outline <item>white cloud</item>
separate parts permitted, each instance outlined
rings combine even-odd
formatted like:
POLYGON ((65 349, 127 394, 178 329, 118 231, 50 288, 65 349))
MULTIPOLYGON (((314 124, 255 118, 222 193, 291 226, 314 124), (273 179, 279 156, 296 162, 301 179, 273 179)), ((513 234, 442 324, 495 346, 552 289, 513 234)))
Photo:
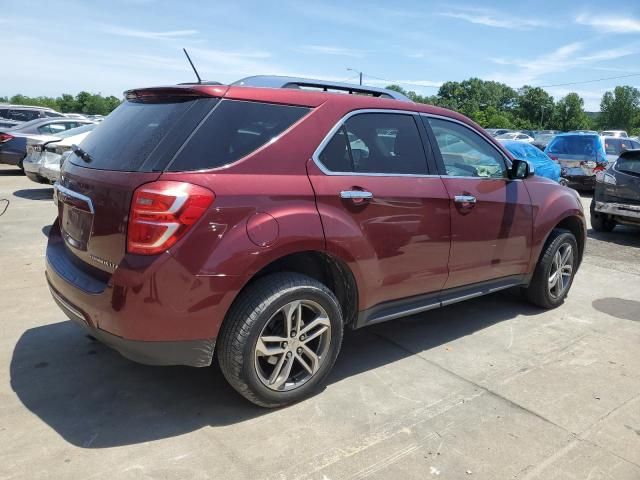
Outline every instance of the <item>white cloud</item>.
POLYGON ((296 49, 300 52, 305 53, 320 54, 336 56, 343 56, 355 58, 361 58, 365 56, 366 52, 359 50, 333 46, 323 45, 304 45, 296 49))
POLYGON ((503 12, 499 12, 487 9, 467 7, 454 7, 453 10, 441 13, 438 15, 463 20, 471 23, 490 27, 507 29, 522 30, 546 25, 543 21, 533 18, 520 18, 507 15, 503 12))
POLYGON ((103 32, 114 35, 138 38, 151 39, 159 40, 160 39, 173 39, 193 36, 198 34, 198 30, 188 30, 158 31, 149 31, 133 29, 110 25, 106 25, 101 28, 103 32))
POLYGON ((599 14, 588 14, 584 13, 579 15, 575 18, 575 22, 579 24, 593 27, 605 32, 616 33, 640 33, 640 19, 637 19, 630 16, 603 16, 599 14))
POLYGON ((516 59, 494 58, 490 60, 497 64, 510 67, 507 72, 498 72, 489 76, 490 79, 517 86, 540 83, 541 77, 548 74, 567 71, 574 68, 637 54, 638 48, 626 47, 588 52, 587 54, 579 54, 586 46, 580 42, 575 42, 560 47, 553 51, 534 58, 520 58, 516 59))

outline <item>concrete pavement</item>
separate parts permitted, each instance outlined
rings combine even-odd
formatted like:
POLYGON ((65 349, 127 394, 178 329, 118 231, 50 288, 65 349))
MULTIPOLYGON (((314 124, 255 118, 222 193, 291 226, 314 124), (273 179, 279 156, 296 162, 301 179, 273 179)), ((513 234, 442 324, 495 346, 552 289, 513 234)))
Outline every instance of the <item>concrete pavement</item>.
POLYGON ((510 293, 501 293, 355 332, 347 332, 340 357, 326 389, 309 400, 282 410, 268 411, 250 405, 227 385, 215 366, 204 369, 149 367, 128 362, 110 349, 92 341, 65 318, 50 298, 43 275, 45 234, 55 215, 50 187, 34 184, 9 167, 0 166, 0 197, 11 202, 0 223, 0 479, 141 479, 397 479, 640 479, 640 231, 625 227, 605 235, 590 231, 586 257, 565 305, 553 311, 539 311, 510 293))

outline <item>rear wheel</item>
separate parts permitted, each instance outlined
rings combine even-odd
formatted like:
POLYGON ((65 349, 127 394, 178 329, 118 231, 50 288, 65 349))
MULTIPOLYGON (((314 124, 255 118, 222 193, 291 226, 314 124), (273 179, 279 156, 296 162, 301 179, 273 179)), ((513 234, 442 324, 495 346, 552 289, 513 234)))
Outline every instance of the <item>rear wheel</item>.
POLYGON ((561 229, 554 229, 551 233, 536 267, 531 283, 525 290, 525 295, 530 302, 542 308, 555 308, 563 303, 571 287, 578 264, 578 249, 576 239, 571 232, 561 229))
POLYGON ((331 369, 339 352, 343 334, 343 321, 339 303, 335 296, 326 286, 307 276, 294 273, 278 273, 259 279, 242 293, 229 312, 222 329, 217 346, 218 358, 223 375, 235 389, 253 403, 266 407, 277 407, 296 402, 308 396, 321 384, 331 369))

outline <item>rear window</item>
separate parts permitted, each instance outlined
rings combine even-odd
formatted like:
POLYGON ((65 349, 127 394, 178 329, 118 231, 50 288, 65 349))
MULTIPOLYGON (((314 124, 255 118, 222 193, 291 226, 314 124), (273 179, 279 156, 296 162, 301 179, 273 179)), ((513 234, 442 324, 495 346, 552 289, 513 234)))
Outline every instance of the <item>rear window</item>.
POLYGON ((640 151, 638 154, 631 156, 627 158, 621 158, 616 161, 615 169, 621 172, 634 175, 640 176, 640 151))
POLYGON ((39 118, 40 116, 38 111, 29 109, 24 110, 16 109, 10 109, 7 114, 6 118, 13 120, 27 122, 39 118))
POLYGON ((310 108, 233 100, 222 100, 201 124, 189 140, 178 153, 167 169, 171 171, 187 171, 216 168, 232 163, 253 152, 274 139, 309 112, 310 108))
POLYGON ((106 117, 82 143, 83 150, 89 154, 92 160, 89 164, 74 155, 68 157, 71 162, 84 167, 99 169, 121 171, 155 171, 162 170, 191 132, 219 100, 212 98, 203 98, 199 99, 173 97, 165 101, 155 100, 151 102, 125 101, 106 117))
POLYGON ((573 155, 587 155, 592 156, 597 153, 596 137, 590 136, 574 135, 576 136, 560 136, 555 138, 547 147, 547 153, 573 155))

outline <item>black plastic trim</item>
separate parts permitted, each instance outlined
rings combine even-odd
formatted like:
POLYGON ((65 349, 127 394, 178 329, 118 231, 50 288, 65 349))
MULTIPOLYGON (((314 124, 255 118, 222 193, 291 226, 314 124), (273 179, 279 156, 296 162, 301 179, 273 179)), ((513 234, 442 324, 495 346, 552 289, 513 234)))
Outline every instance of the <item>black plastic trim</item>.
POLYGON ((385 302, 358 313, 354 328, 360 328, 365 326, 415 314, 445 306, 469 299, 485 295, 516 286, 523 286, 529 283, 530 277, 525 275, 514 275, 463 286, 431 293, 385 302))

